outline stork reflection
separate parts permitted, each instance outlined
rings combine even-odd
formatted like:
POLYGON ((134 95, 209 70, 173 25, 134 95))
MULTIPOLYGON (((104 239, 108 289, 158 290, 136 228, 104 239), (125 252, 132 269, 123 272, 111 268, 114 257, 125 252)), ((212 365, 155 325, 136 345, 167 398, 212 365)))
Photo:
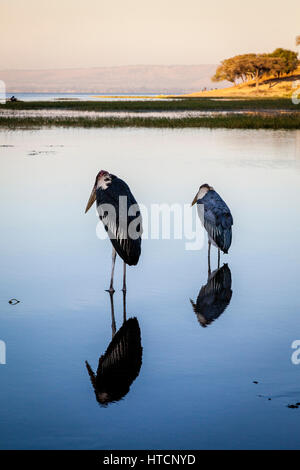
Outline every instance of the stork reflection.
POLYGON ((199 292, 196 303, 195 303, 190 299, 194 311, 201 326, 205 327, 210 324, 222 314, 228 306, 231 300, 232 294, 231 284, 232 286, 231 271, 226 263, 222 267, 208 274, 207 284, 202 286, 199 292))
POLYGON ((115 318, 113 293, 110 293, 112 339, 106 350, 105 354, 100 356, 96 373, 96 375, 86 360, 86 365, 95 394, 97 402, 103 406, 107 406, 109 403, 118 401, 124 398, 129 391, 131 385, 139 374, 142 362, 142 355, 141 336, 139 324, 136 317, 126 319, 126 294, 124 291, 123 296, 123 324, 117 332, 115 318))

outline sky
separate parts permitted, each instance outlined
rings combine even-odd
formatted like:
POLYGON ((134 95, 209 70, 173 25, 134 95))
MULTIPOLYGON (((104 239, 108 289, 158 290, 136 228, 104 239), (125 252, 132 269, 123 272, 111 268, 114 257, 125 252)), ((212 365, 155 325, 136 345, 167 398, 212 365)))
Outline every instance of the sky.
POLYGON ((295 38, 300 32, 300 0, 273 1, 269 0, 252 0, 248 2, 237 0, 150 0, 68 0, 0 0, 0 69, 38 69, 67 68, 148 64, 168 65, 177 64, 215 64, 227 57, 246 52, 272 52, 277 46, 296 50, 295 38))

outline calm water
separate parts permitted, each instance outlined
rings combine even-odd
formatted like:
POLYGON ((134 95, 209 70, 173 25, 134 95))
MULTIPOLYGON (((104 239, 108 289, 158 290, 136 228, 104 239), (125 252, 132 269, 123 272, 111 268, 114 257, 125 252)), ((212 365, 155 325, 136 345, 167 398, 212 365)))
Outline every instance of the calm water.
MULTIPOLYGON (((135 449, 139 448, 184 449, 299 448, 300 409, 290 409, 286 405, 300 402, 300 365, 291 364, 292 342, 300 338, 299 264, 300 258, 300 132, 273 131, 112 129, 90 130, 46 130, 0 132, 1 177, 0 190, 1 243, 0 288, 0 339, 6 343, 6 364, 0 364, 0 448, 5 449, 135 449), (85 215, 84 210, 96 172, 105 168, 127 180, 139 202, 148 206, 152 203, 191 203, 200 183, 209 182, 225 198, 234 216, 234 236, 230 253, 221 259, 228 264, 225 277, 219 276, 220 292, 212 299, 211 310, 202 303, 204 289, 197 299, 200 290, 207 282, 207 246, 198 251, 185 251, 185 240, 144 240, 139 265, 128 269, 127 318, 136 317, 141 331, 142 358, 138 357, 137 376, 120 400, 104 407, 97 402, 85 362, 95 371, 112 338, 111 297, 103 290, 108 287, 111 261, 111 249, 109 240, 99 240, 96 235, 97 218, 94 210, 85 215), (12 297, 21 301, 16 306, 7 303, 12 297), (216 306, 220 304, 227 307, 223 314, 216 306)), ((119 259, 116 268, 114 306, 116 329, 123 323, 122 265, 119 259)), ((212 248, 212 264, 216 268, 216 250, 212 248)))
MULTIPOLYGON (((100 98, 101 93, 38 93, 7 93, 7 99, 14 95, 18 99, 22 101, 52 101, 63 100, 68 99, 69 100, 92 101, 113 101, 117 99, 115 94, 103 94, 100 98)), ((157 94, 148 94, 146 93, 142 95, 136 94, 119 94, 118 96, 126 100, 129 96, 133 96, 137 99, 141 99, 145 97, 154 99, 157 94)))

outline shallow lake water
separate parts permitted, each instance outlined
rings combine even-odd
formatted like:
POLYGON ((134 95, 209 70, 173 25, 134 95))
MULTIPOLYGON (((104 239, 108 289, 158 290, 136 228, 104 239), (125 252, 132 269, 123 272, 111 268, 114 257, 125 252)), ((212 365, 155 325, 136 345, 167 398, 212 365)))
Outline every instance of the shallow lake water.
MULTIPOLYGON (((38 131, 0 131, 1 184, 0 347, 0 379, 0 449, 299 449, 300 408, 287 408, 300 401, 300 366, 292 362, 292 342, 300 339, 299 263, 300 259, 300 131, 106 129, 45 129, 38 131), (138 201, 148 207, 152 204, 190 204, 202 182, 211 184, 227 202, 234 216, 233 242, 228 255, 222 255, 220 264, 227 263, 218 279, 221 289, 211 300, 211 308, 199 307, 207 280, 207 243, 199 250, 186 250, 186 239, 144 239, 139 265, 127 271, 127 318, 136 317, 140 328, 142 356, 139 349, 135 378, 115 401, 104 406, 98 402, 85 362, 95 371, 112 338, 111 301, 107 291, 111 266, 111 248, 109 240, 102 240, 96 235, 98 222, 95 210, 84 212, 95 176, 100 169, 106 169, 126 180, 138 201), (8 303, 13 297, 20 301, 15 305, 8 303)), ((114 310, 117 331, 123 323, 122 264, 117 258, 115 279, 114 310)), ((216 249, 212 248, 212 269, 217 265, 216 249)))
POLYGON ((68 100, 75 101, 114 101, 122 99, 122 101, 126 101, 134 98, 134 100, 153 100, 155 101, 161 99, 157 94, 153 93, 135 94, 136 93, 128 94, 125 93, 121 94, 112 94, 104 93, 106 94, 96 93, 32 93, 7 93, 5 98, 10 100, 11 96, 15 96, 18 100, 23 101, 63 101, 68 100))

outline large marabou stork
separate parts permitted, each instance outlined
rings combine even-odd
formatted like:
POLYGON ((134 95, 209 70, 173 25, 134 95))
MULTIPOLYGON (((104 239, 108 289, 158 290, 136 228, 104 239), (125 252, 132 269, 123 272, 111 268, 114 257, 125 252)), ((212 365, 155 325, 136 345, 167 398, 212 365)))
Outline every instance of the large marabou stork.
POLYGON ((198 214, 202 224, 208 233, 208 271, 211 272, 210 261, 210 249, 212 244, 218 248, 218 269, 220 265, 220 249, 226 254, 231 246, 232 236, 232 231, 233 219, 229 208, 219 194, 215 191, 213 187, 207 184, 200 185, 200 187, 191 205, 197 204, 198 214))
POLYGON ((103 223, 113 246, 112 257, 112 268, 109 292, 114 292, 113 282, 115 262, 117 253, 124 260, 123 275, 123 292, 126 292, 126 265, 137 265, 141 252, 142 220, 139 207, 128 185, 121 179, 107 171, 101 170, 97 175, 85 212, 87 212, 96 200, 98 213, 100 219, 103 223))

